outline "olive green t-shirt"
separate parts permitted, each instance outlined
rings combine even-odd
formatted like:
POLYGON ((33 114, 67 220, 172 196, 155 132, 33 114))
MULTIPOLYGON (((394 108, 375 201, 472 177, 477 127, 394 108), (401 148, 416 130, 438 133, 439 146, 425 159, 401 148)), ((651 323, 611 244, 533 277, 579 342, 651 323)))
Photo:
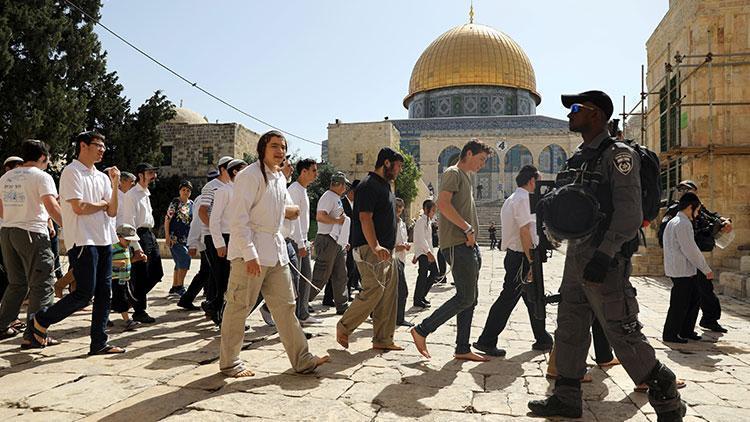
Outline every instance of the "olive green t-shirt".
MULTIPOLYGON (((440 186, 440 191, 445 191, 453 193, 451 203, 461 217, 467 222, 476 230, 478 227, 478 220, 473 195, 473 188, 468 174, 463 171, 454 165, 446 169, 442 176, 440 186)), ((439 247, 442 249, 466 243, 466 238, 462 229, 455 225, 446 218, 440 215, 439 224, 439 247)))

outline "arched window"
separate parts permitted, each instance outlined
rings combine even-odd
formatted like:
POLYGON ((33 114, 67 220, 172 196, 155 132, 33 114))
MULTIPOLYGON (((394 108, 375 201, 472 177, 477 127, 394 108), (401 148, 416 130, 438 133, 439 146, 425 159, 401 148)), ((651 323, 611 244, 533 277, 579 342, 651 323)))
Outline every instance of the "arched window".
POLYGON ((485 163, 484 167, 479 170, 479 173, 498 173, 500 170, 500 162, 498 154, 494 153, 488 157, 485 163))
POLYGON ((449 146, 442 150, 438 158, 438 175, 441 176, 445 169, 457 163, 459 159, 461 150, 454 146, 449 146))
POLYGON ((518 144, 514 146, 506 153, 504 161, 503 186, 502 187, 505 198, 506 198, 515 191, 516 187, 515 178, 517 174, 524 165, 533 165, 533 157, 529 149, 522 145, 518 144))
POLYGON ((556 144, 551 144, 544 148, 540 154, 539 159, 539 167, 538 169, 540 173, 555 174, 561 171, 567 159, 567 155, 563 148, 556 144))

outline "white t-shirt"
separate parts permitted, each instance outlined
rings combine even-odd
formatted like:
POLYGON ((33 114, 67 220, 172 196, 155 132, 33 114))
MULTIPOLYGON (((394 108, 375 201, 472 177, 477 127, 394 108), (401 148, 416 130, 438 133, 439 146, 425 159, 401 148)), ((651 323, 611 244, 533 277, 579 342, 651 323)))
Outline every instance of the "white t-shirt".
POLYGON ((530 229, 532 245, 538 243, 536 239, 535 216, 531 214, 529 192, 524 189, 519 187, 503 204, 501 210, 501 250, 505 250, 509 249, 518 252, 524 252, 520 234, 520 228, 531 223, 530 229))
POLYGON ((69 200, 78 199, 86 203, 94 203, 103 200, 110 201, 112 193, 111 181, 108 176, 95 168, 90 169, 78 160, 74 161, 65 167, 60 178, 60 193, 65 245, 69 247, 90 245, 101 246, 113 245, 115 238, 111 222, 112 218, 107 215, 105 211, 100 211, 87 215, 76 215, 69 200))
POLYGON ((0 176, 0 189, 4 215, 3 226, 18 228, 39 234, 48 234, 47 223, 49 216, 42 200, 44 196, 50 195, 57 196, 57 192, 52 177, 48 174, 36 167, 18 167, 0 176))
MULTIPOLYGON (((337 218, 344 214, 343 207, 340 196, 328 189, 319 199, 316 212, 323 211, 327 212, 330 217, 337 218)), ((327 224, 319 222, 317 234, 330 234, 334 228, 334 224, 327 224)))
MULTIPOLYGON (((400 218, 398 218, 398 224, 396 236, 396 246, 398 246, 406 244, 408 240, 408 233, 406 225, 404 221, 400 218)), ((403 250, 396 253, 397 258, 403 263, 405 263, 406 257, 406 250, 403 250)))

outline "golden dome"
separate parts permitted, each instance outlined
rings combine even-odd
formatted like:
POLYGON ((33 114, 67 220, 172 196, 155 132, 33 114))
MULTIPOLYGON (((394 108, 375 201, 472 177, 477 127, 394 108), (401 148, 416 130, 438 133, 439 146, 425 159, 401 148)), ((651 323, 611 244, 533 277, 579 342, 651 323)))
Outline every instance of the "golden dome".
POLYGON ((530 91, 537 104, 542 101, 536 90, 535 74, 529 59, 519 45, 507 35, 488 26, 473 23, 469 23, 451 29, 440 36, 428 46, 417 61, 413 69, 409 85, 409 92, 403 103, 408 109, 408 101, 417 93, 440 88, 463 86, 499 86, 524 89, 530 91))

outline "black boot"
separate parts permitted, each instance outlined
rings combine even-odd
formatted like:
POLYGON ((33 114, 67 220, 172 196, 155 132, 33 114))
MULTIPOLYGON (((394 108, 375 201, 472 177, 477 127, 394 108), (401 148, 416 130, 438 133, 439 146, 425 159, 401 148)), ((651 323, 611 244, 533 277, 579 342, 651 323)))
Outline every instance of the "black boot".
POLYGON ((553 395, 543 400, 536 400, 528 402, 528 406, 534 415, 541 416, 559 416, 571 418, 580 418, 582 415, 582 407, 576 407, 564 404, 557 396, 553 395))
POLYGON ((658 422, 681 422, 686 412, 686 407, 680 398, 680 394, 677 390, 675 373, 658 361, 645 383, 649 386, 649 400, 656 411, 658 422))

